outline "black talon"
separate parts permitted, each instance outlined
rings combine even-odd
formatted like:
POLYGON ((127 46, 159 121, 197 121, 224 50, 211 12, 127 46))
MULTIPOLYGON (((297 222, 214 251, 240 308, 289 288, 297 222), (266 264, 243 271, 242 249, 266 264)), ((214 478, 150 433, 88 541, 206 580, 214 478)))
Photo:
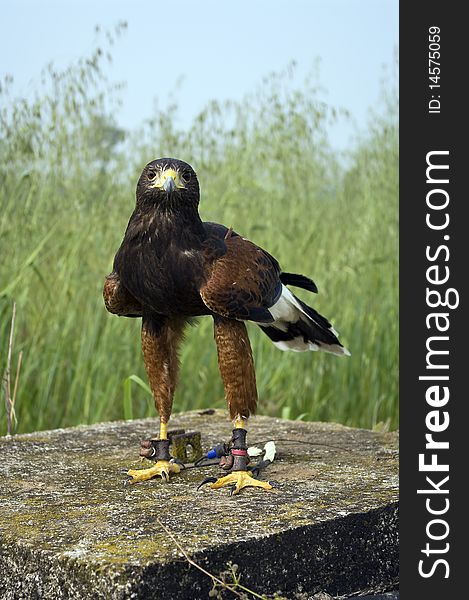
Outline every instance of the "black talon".
POLYGON ((164 471, 162 471, 161 474, 162 479, 164 479, 166 483, 167 482, 169 481, 169 477, 167 473, 164 471))
POLYGON ((230 495, 231 497, 234 493, 236 489, 236 485, 232 485, 231 487, 230 485, 230 495))
POLYGON ((181 460, 177 458, 173 458, 172 460, 174 463, 180 465, 183 470, 187 468, 186 467, 185 463, 181 461, 181 460))
POLYGON ((218 480, 216 478, 212 477, 207 477, 201 482, 197 488, 198 491, 203 485, 204 485, 208 483, 214 483, 218 480))
POLYGON ((132 485, 133 479, 133 477, 132 476, 128 476, 124 481, 124 486, 128 486, 132 485))

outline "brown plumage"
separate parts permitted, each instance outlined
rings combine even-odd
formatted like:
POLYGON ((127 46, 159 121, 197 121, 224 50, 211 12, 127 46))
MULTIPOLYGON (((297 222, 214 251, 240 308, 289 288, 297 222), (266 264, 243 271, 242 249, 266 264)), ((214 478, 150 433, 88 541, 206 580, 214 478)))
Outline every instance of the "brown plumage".
POLYGON ((248 419, 250 415, 255 413, 257 404, 257 392, 254 365, 250 343, 245 324, 240 321, 217 316, 214 320, 214 335, 217 347, 219 368, 224 385, 226 399, 231 419, 241 418, 248 419))
POLYGON ((277 288, 279 281, 279 269, 262 249, 230 231, 224 239, 226 249, 224 254, 214 260, 208 267, 206 271, 206 279, 200 289, 200 294, 204 302, 214 313, 233 319, 244 319, 248 320, 253 311, 270 306, 277 293, 277 288))
POLYGON ((103 296, 106 308, 110 313, 119 315, 120 316, 142 316, 142 306, 121 283, 118 275, 113 272, 106 277, 103 289, 103 296))
MULTIPOLYGON (((151 388, 160 417, 160 438, 166 441, 166 428, 171 412, 179 365, 177 353, 186 322, 192 317, 212 315, 220 369, 231 418, 237 419, 237 427, 243 427, 245 421, 256 409, 257 395, 254 365, 249 340, 244 322, 249 320, 257 324, 281 350, 322 350, 342 355, 347 353, 327 319, 293 295, 285 285, 295 285, 313 292, 318 291, 313 281, 301 275, 282 272, 278 263, 269 253, 222 225, 201 221, 198 211, 199 187, 195 172, 188 164, 174 159, 160 159, 147 164, 137 183, 137 202, 128 224, 123 241, 114 259, 113 272, 106 277, 103 293, 107 311, 121 316, 142 317, 142 345, 143 357, 151 388)), ((143 480, 157 474, 168 478, 171 471, 164 460, 157 468, 131 473, 135 480, 143 480)), ((233 463, 238 466, 243 460, 239 452, 233 463)))
POLYGON ((150 385, 161 421, 167 423, 170 417, 179 368, 178 348, 183 335, 185 320, 176 318, 154 324, 144 320, 142 324, 141 339, 144 362, 150 385))

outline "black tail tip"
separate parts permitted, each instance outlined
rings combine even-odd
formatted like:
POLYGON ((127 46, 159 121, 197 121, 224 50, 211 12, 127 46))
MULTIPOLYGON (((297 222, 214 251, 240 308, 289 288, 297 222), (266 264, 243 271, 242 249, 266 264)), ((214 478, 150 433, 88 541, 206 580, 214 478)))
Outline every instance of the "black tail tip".
POLYGON ((318 293, 318 289, 315 283, 309 278, 301 274, 287 273, 282 272, 280 275, 281 282, 285 285, 290 285, 301 288, 314 293, 318 293))

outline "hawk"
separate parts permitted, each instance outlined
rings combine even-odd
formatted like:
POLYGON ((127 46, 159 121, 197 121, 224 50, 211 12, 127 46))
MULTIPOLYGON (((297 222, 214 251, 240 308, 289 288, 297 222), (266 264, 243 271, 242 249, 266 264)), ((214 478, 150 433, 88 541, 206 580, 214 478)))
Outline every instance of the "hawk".
POLYGON ((279 349, 299 352, 320 350, 338 355, 349 355, 328 320, 293 294, 287 286, 295 286, 317 293, 314 281, 302 275, 283 272, 276 259, 264 250, 224 225, 201 221, 198 211, 200 193, 197 175, 189 164, 173 158, 161 158, 146 165, 137 183, 135 208, 130 218, 122 243, 115 256, 113 270, 105 279, 103 294, 107 310, 116 315, 142 318, 141 340, 144 363, 160 420, 155 464, 149 468, 129 471, 130 482, 135 483, 158 476, 167 481, 171 474, 179 473, 180 467, 170 456, 167 426, 171 413, 179 366, 178 349, 186 325, 192 317, 212 316, 220 372, 230 415, 234 423, 229 455, 224 462, 224 468, 231 470, 227 475, 211 483, 212 489, 228 485, 236 495, 246 485, 268 489, 272 486, 253 477, 247 466, 247 420, 256 410, 257 394, 254 364, 245 321, 257 324, 279 349))

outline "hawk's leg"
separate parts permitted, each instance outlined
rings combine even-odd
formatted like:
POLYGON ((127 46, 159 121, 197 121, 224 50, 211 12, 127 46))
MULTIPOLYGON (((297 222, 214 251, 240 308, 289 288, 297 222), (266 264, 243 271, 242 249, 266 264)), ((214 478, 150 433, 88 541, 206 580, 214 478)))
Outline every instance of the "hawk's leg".
POLYGON ((235 421, 234 426, 230 454, 224 462, 223 468, 232 470, 229 474, 215 481, 211 480, 211 488, 215 489, 225 486, 230 486, 232 494, 237 494, 244 487, 259 487, 265 489, 272 489, 270 483, 256 480, 247 469, 248 460, 246 438, 247 433, 246 428, 248 417, 255 412, 257 403, 257 392, 254 365, 250 344, 245 324, 241 322, 216 316, 214 320, 214 330, 217 347, 219 367, 224 386, 226 398, 231 418, 235 421))
POLYGON ((169 451, 169 442, 167 434, 167 426, 171 413, 179 366, 177 351, 179 343, 182 337, 185 321, 177 319, 156 320, 152 318, 144 317, 142 321, 142 349, 145 366, 157 409, 160 417, 160 430, 156 456, 157 462, 148 469, 129 470, 128 474, 131 478, 130 483, 142 481, 158 476, 167 481, 171 473, 176 473, 180 472, 180 466, 172 461, 169 451))

